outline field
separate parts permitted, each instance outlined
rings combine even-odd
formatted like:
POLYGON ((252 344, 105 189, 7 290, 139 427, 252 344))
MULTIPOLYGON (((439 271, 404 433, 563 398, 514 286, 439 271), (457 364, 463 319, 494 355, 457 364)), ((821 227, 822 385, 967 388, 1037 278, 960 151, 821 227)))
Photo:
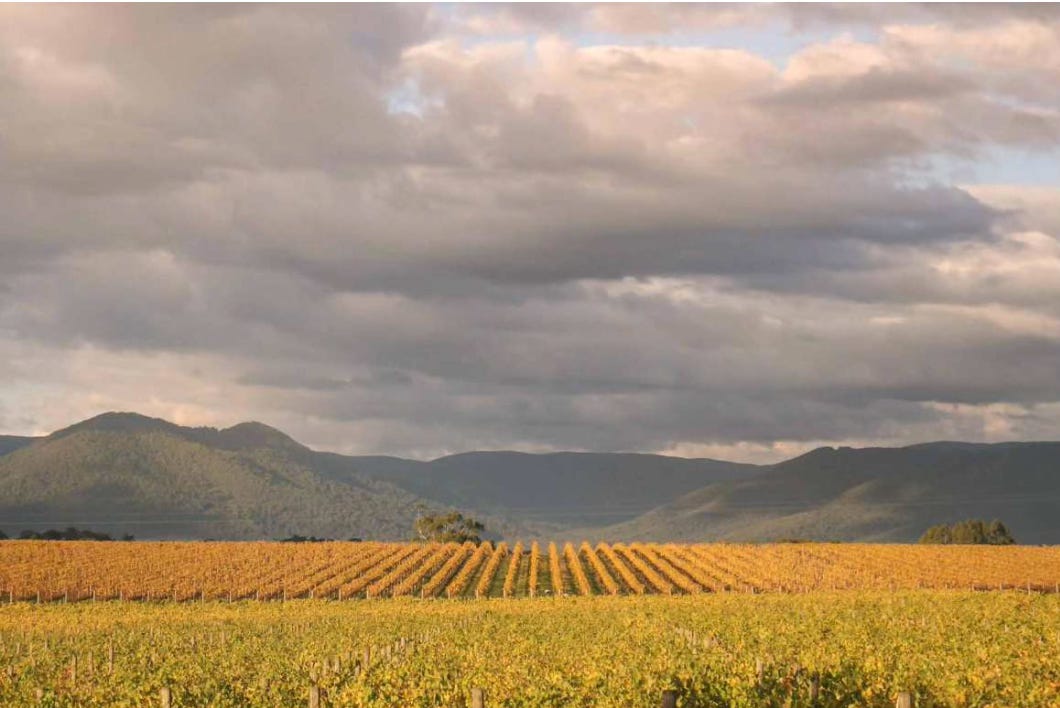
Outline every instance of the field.
POLYGON ((501 544, 325 543, 98 542, 0 541, 0 601, 167 600, 171 601, 321 599, 340 600, 399 596, 465 598, 725 593, 795 593, 842 590, 953 589, 990 590, 1015 588, 1037 592, 1056 592, 1060 581, 1060 548, 1030 547, 864 545, 860 544, 677 545, 636 544, 501 544))
POLYGON ((311 600, 273 602, 13 604, 0 606, 0 706, 158 706, 163 687, 171 692, 173 706, 307 706, 312 686, 320 690, 322 706, 461 706, 475 687, 485 690, 486 706, 658 706, 663 689, 677 689, 680 706, 893 706, 898 691, 913 692, 917 706, 1060 706, 1060 596, 1007 592, 932 591, 828 591, 796 595, 711 594, 671 597, 605 597, 426 602, 414 599, 350 602, 311 600))
POLYGON ((317 543, 130 543, 20 541, 0 543, 0 706, 204 706, 465 706, 476 688, 484 691, 486 706, 659 706, 663 691, 675 690, 679 706, 892 707, 899 692, 910 692, 917 706, 1060 706, 1060 548, 809 544, 745 545, 572 545, 317 543))

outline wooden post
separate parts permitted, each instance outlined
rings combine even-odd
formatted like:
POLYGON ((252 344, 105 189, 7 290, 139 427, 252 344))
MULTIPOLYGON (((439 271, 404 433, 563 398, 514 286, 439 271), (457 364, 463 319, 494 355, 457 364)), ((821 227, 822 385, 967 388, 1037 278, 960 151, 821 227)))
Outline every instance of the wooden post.
POLYGON ((308 708, 320 708, 321 704, 320 697, 320 690, 318 686, 314 685, 309 687, 308 708))
POLYGON ((172 708, 172 702, 171 691, 169 687, 162 687, 160 690, 160 704, 161 708, 172 708))
POLYGON ((70 679, 72 684, 76 684, 77 680, 77 675, 78 663, 76 654, 71 657, 70 668, 70 679))
POLYGON ((661 697, 660 708, 676 708, 677 702, 677 692, 674 690, 664 690, 661 697))
POLYGON ((913 708, 914 704, 912 694, 908 692, 900 692, 897 697, 896 704, 895 703, 896 708, 913 708))
POLYGON ((114 650, 113 639, 110 639, 108 643, 108 674, 113 674, 114 664, 114 650))
POLYGON ((756 660, 756 676, 758 684, 762 684, 764 679, 764 661, 760 658, 756 660))
POLYGON ((819 674, 814 673, 810 680, 809 691, 808 690, 810 702, 818 700, 820 691, 820 681, 819 674))
POLYGON ((471 708, 485 708, 484 690, 480 688, 471 688, 471 708))

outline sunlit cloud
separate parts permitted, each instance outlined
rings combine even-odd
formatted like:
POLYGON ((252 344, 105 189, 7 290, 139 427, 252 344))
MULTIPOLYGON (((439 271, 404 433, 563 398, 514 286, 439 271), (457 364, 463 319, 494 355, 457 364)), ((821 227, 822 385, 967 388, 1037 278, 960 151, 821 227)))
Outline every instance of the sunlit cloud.
POLYGON ((0 432, 40 433, 109 409, 135 410, 189 424, 222 425, 258 418, 319 448, 428 457, 470 449, 635 450, 762 461, 788 457, 819 445, 901 444, 943 438, 987 440, 1055 437, 1060 409, 1060 185, 1044 157, 1060 151, 1060 33, 1055 6, 790 5, 135 6, 15 5, 0 8, 0 211, 0 432))

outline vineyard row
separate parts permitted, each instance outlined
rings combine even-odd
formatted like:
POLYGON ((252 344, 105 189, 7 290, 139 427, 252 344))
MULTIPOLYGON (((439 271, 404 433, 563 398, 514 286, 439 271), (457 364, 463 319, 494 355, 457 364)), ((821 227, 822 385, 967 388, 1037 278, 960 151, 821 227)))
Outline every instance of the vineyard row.
POLYGON ((675 544, 503 543, 399 543, 145 542, 136 543, 0 541, 0 601, 167 600, 276 600, 301 598, 344 599, 393 597, 462 598, 721 593, 799 593, 825 590, 900 589, 1016 589, 1039 592, 1060 591, 1060 548, 833 544, 675 544))

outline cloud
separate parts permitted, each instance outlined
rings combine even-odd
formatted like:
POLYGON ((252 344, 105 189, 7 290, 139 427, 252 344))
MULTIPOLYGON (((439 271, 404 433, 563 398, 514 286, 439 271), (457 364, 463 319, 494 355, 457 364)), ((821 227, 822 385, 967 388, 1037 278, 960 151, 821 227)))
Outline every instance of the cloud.
POLYGON ((581 7, 12 6, 0 10, 0 351, 12 383, 0 390, 0 423, 13 432, 46 430, 107 408, 122 408, 209 424, 262 418, 321 448, 427 456, 474 448, 664 450, 768 458, 824 442, 900 443, 940 437, 1042 437, 1060 417, 1059 187, 952 183, 930 170, 939 160, 974 161, 992 150, 1054 150, 1060 140, 1053 25, 1033 12, 910 7, 606 6, 581 7), (676 31, 678 21, 704 28, 815 34, 780 65, 757 50, 683 41, 672 47, 632 35, 676 31), (589 30, 631 35, 623 42, 582 41, 589 30))
POLYGON ((857 30, 878 30, 890 26, 940 26, 966 31, 1012 21, 1043 24, 1055 22, 1060 16, 1056 3, 757 3, 604 3, 587 4, 539 3, 486 3, 453 7, 437 13, 447 32, 460 36, 511 36, 542 32, 563 32, 571 34, 607 34, 632 37, 684 37, 716 31, 776 31, 792 34, 808 34, 857 30))

